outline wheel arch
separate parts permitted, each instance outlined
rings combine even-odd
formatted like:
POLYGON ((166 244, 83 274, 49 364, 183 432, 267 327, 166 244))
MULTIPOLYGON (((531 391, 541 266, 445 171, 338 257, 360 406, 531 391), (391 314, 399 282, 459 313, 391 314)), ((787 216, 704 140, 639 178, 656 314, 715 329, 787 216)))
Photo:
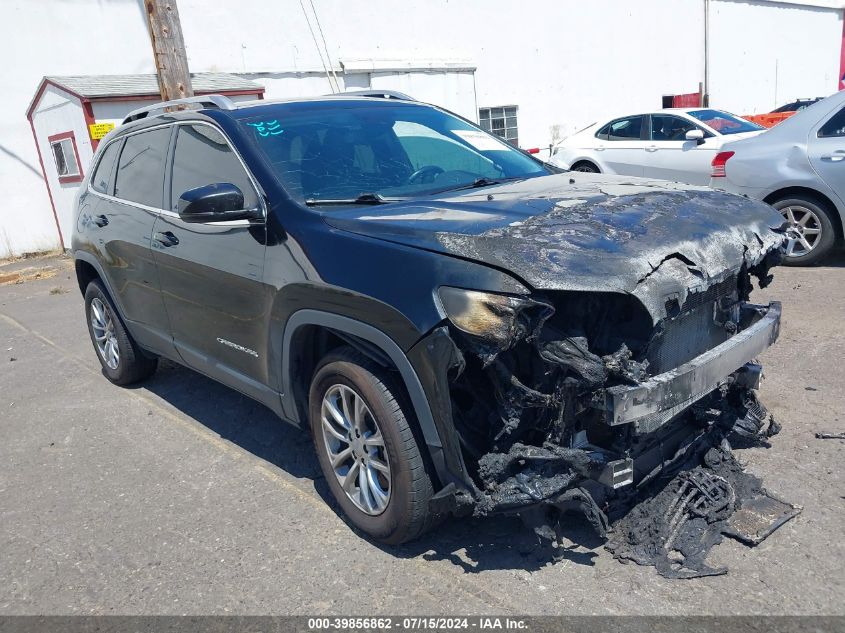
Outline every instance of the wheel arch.
POLYGON ((114 290, 102 267, 95 257, 89 253, 82 251, 76 251, 74 254, 74 264, 78 285, 83 296, 90 281, 99 280, 105 288, 110 298, 119 312, 121 319, 125 311, 119 296, 114 290))
POLYGON ((813 198, 825 205, 832 210, 835 216, 833 224, 836 231, 837 243, 841 243, 845 234, 845 230, 844 221, 840 209, 829 196, 813 188, 800 186, 792 186, 779 189, 770 193, 763 198, 763 201, 771 205, 781 199, 792 196, 813 198))
POLYGON ((395 341, 379 329, 355 319, 333 313, 312 309, 303 309, 291 314, 284 329, 282 353, 282 404, 286 417, 301 427, 307 426, 308 406, 307 396, 313 371, 320 359, 320 355, 340 345, 351 345, 381 365, 392 367, 397 371, 408 396, 428 452, 440 482, 450 481, 444 460, 442 440, 435 423, 431 407, 418 375, 403 351, 395 341))

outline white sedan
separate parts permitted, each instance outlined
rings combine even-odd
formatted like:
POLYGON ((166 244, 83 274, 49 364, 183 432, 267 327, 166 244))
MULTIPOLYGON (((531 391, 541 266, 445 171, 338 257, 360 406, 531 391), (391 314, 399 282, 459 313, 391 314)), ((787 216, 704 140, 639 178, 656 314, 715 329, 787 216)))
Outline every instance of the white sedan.
POLYGON ((754 136, 764 131, 763 127, 723 111, 706 108, 673 108, 615 118, 609 121, 594 124, 560 142, 553 152, 550 162, 558 167, 578 171, 650 177, 693 184, 707 185, 710 181, 712 161, 724 142, 754 136))

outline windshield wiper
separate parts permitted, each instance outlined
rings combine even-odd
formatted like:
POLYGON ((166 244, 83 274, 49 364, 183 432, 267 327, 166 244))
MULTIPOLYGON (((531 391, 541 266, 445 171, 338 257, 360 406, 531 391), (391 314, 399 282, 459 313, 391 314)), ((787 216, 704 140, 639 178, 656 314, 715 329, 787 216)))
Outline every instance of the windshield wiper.
POLYGON ((367 193, 362 193, 362 194, 355 198, 343 199, 307 199, 304 203, 308 206, 321 206, 344 205, 356 204, 367 205, 373 205, 384 204, 401 200, 400 198, 386 198, 377 193, 367 193))
POLYGON ((452 187, 446 189, 438 190, 435 194, 450 192, 454 191, 467 190, 500 184, 507 182, 524 179, 525 177, 521 176, 513 177, 497 179, 493 179, 484 177, 478 178, 469 184, 452 187))

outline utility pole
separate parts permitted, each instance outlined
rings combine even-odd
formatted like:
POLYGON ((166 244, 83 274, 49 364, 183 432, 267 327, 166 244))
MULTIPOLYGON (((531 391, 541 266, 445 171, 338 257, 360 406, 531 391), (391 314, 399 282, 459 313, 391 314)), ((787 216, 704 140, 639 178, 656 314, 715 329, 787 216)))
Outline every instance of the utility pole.
POLYGON ((149 34, 152 44, 161 96, 164 101, 194 96, 190 77, 176 0, 144 0, 144 4, 149 34))

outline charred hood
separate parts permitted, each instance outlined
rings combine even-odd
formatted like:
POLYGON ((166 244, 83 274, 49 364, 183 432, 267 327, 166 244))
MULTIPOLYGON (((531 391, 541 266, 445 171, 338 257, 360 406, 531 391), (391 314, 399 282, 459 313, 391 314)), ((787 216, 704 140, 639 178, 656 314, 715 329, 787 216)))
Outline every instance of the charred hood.
POLYGON ((782 218, 769 205, 706 188, 636 178, 578 173, 565 173, 376 207, 335 209, 326 213, 326 221, 335 228, 480 262, 510 272, 535 289, 630 293, 638 296, 656 320, 663 317, 666 296, 672 296, 683 302, 688 294, 708 287, 743 268, 755 266, 782 243, 782 218))

